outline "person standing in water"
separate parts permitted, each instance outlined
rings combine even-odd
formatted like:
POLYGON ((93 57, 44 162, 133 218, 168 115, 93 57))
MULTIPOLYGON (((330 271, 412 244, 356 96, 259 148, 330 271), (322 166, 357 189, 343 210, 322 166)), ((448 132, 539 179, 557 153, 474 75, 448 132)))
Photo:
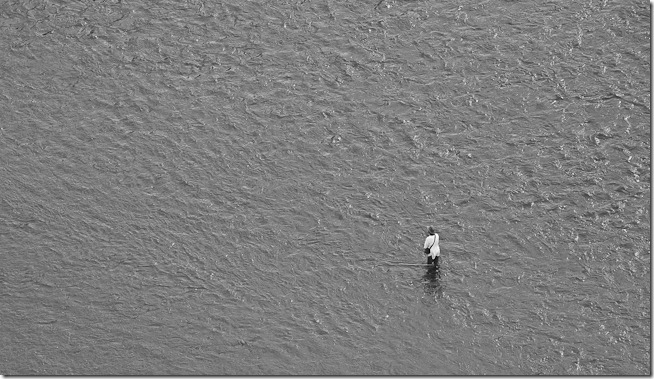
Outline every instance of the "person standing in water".
POLYGON ((434 228, 431 225, 428 230, 429 235, 426 237, 424 245, 424 252, 428 257, 427 264, 434 264, 434 267, 439 268, 439 258, 440 254, 439 241, 439 235, 436 233, 434 228))

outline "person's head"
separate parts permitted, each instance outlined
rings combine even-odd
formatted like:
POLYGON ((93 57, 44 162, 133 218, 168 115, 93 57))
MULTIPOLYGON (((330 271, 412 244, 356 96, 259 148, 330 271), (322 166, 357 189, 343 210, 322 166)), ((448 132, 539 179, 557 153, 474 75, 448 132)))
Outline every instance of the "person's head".
POLYGON ((435 230, 431 225, 428 229, 428 230, 429 235, 433 235, 435 234, 435 230))

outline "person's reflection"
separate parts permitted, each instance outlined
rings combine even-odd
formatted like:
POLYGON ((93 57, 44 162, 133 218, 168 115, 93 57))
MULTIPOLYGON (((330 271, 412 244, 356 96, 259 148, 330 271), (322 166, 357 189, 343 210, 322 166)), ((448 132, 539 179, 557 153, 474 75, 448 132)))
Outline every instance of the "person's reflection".
POLYGON ((429 267, 426 272, 422 277, 424 285, 425 291, 427 293, 434 296, 436 298, 443 298, 443 288, 441 284, 441 275, 439 267, 429 267))

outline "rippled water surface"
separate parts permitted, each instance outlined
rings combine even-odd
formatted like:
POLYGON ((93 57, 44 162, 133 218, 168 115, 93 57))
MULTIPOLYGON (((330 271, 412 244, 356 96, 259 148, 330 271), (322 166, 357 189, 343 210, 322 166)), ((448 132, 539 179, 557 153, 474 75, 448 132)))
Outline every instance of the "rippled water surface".
POLYGON ((253 374, 478 375, 651 375, 650 136, 650 7, 644 1, 430 1, 385 0, 363 1, 19 1, 4 1, 0 8, 0 278, 2 285, 0 373, 19 375, 253 374), (434 225, 441 235, 442 269, 439 277, 422 267, 389 264, 424 262, 421 250, 427 225, 434 225))

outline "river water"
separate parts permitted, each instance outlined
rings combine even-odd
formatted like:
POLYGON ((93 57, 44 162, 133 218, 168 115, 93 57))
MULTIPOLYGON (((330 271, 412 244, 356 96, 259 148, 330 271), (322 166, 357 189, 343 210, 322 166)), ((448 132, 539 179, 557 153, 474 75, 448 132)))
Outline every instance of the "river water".
POLYGON ((0 373, 8 375, 486 375, 651 375, 650 5, 644 1, 370 0, 217 1, 17 1, 0 5, 0 244, 1 316, 0 373), (442 268, 439 276, 423 267, 391 264, 425 262, 421 249, 429 224, 441 234, 442 268))

